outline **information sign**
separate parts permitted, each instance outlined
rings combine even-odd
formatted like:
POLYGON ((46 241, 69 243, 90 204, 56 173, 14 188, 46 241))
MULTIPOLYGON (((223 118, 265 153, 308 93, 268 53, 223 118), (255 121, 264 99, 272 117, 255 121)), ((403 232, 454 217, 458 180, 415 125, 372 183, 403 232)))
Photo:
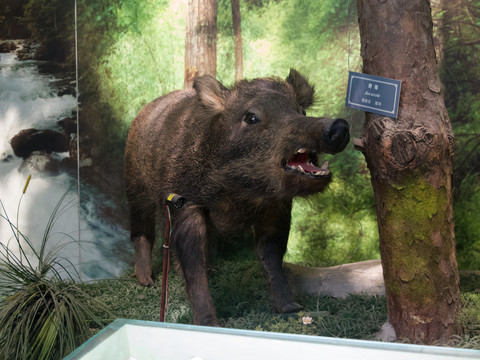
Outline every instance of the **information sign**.
POLYGON ((353 72, 349 72, 349 76, 345 106, 382 115, 394 118, 397 118, 400 93, 401 89, 401 81, 365 74, 353 72))

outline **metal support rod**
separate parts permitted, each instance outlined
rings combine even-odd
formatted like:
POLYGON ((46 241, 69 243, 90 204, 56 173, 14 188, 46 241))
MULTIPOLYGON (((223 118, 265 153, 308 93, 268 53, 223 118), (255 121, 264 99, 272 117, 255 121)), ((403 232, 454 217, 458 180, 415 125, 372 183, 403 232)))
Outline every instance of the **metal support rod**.
POLYGON ((167 203, 166 208, 165 231, 165 236, 163 248, 164 248, 163 264, 162 277, 161 303, 160 312, 160 322, 164 322, 165 318, 166 309, 167 285, 168 281, 169 259, 169 244, 171 220, 170 213, 169 205, 167 203))

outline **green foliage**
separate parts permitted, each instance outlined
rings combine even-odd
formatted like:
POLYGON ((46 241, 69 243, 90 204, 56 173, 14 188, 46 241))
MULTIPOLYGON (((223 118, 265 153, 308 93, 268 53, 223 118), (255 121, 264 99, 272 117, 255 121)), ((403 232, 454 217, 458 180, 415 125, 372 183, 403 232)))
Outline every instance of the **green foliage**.
POLYGON ((462 303, 462 309, 459 315, 457 320, 462 326, 467 336, 480 336, 480 293, 462 293, 461 297, 462 303))
MULTIPOLYGON (((82 101, 83 123, 102 139, 102 145, 112 157, 112 149, 116 149, 119 159, 129 124, 144 105, 156 97, 183 86, 183 72, 185 9, 183 3, 164 1, 121 1, 110 0, 103 2, 81 0, 80 23, 81 94, 91 100, 82 101)), ((354 69, 359 63, 358 36, 354 2, 350 0, 339 2, 331 0, 316 5, 292 0, 285 2, 272 1, 252 2, 241 2, 244 72, 247 78, 275 75, 285 78, 292 66, 304 72, 316 87, 319 102, 308 114, 338 116, 339 109, 343 108, 343 83, 346 87, 348 61, 354 69), (300 23, 291 19, 303 18, 300 23)), ((365 172, 363 159, 349 148, 349 154, 337 161, 333 168, 338 179, 332 186, 334 197, 326 195, 308 203, 298 202, 295 206, 292 240, 289 250, 289 261, 330 264, 378 257, 373 209, 373 196, 365 172), (328 251, 318 247, 318 238, 328 239, 328 251), (345 211, 340 203, 349 204, 350 209, 345 211), (308 245, 315 246, 315 251, 308 250, 308 245), (363 173, 357 180, 357 170, 363 173), (349 189, 342 191, 344 185, 349 189)), ((233 36, 230 1, 221 0, 218 9, 217 78, 228 86, 234 82, 233 36)))
POLYGON ((183 87, 184 20, 182 16, 184 9, 181 2, 158 1, 84 0, 78 0, 78 20, 79 81, 82 131, 89 134, 101 151, 102 156, 97 161, 116 171, 122 166, 124 145, 130 123, 144 105, 164 93, 183 87))
POLYGON ((23 7, 28 0, 2 0, 0 3, 0 39, 10 39, 14 38, 16 39, 25 38, 30 35, 26 27, 23 23, 22 19, 23 11, 23 7))
POLYGON ((455 233, 456 237, 459 267, 463 269, 478 269, 480 264, 480 223, 478 218, 480 211, 480 180, 477 172, 466 176, 462 181, 457 191, 457 198, 454 203, 455 225, 455 233))
POLYGON ((451 3, 445 4, 445 10, 441 13, 442 29, 442 35, 444 36, 443 59, 441 71, 442 79, 445 86, 445 100, 453 125, 468 124, 478 126, 480 119, 479 94, 480 50, 480 34, 479 30, 480 8, 480 2, 471 0, 461 0, 455 4, 451 3))
POLYGON ((479 269, 480 263, 480 230, 475 212, 480 208, 480 188, 477 179, 480 173, 480 41, 480 2, 475 0, 462 0, 454 3, 445 1, 442 11, 433 19, 441 25, 439 31, 443 41, 443 53, 439 55, 442 59, 440 73, 445 93, 445 101, 449 114, 456 139, 454 179, 456 189, 454 202, 455 228, 458 250, 458 260, 460 268, 470 268, 479 269))
MULTIPOLYGON (((110 49, 125 29, 117 19, 117 13, 122 4, 121 0, 106 0, 102 1, 90 0, 79 0, 77 4, 78 22, 78 55, 80 115, 81 130, 83 134, 89 134, 90 146, 94 145, 100 149, 101 156, 94 160, 105 168, 120 167, 123 160, 123 151, 128 128, 116 111, 118 98, 110 99, 107 94, 103 95, 100 88, 111 80, 105 80, 106 75, 102 77, 98 72, 110 53, 110 49)), ((118 92, 123 91, 120 86, 118 92)))
MULTIPOLYGON (((100 161, 113 168, 121 165, 126 134, 130 123, 144 105, 158 96, 183 87, 185 2, 162 0, 78 0, 78 21, 81 119, 82 131, 88 132, 101 150, 100 161)), ((317 116, 345 117, 351 119, 352 131, 357 137, 363 122, 351 111, 343 111, 348 70, 360 71, 360 45, 355 0, 302 1, 298 0, 250 0, 241 2, 244 72, 246 78, 275 75, 285 78, 291 66, 305 74, 317 89, 316 104, 307 114, 317 116)), ((442 41, 440 70, 447 105, 456 138, 454 183, 457 190, 455 194, 455 210, 457 239, 459 243, 458 259, 461 267, 478 267, 478 234, 473 217, 479 187, 469 186, 472 196, 461 195, 468 184, 462 182, 468 174, 475 175, 480 173, 480 75, 480 2, 473 0, 462 0, 458 2, 445 2, 442 9, 434 9, 434 23, 442 26, 436 32, 437 40, 442 41)), ((296 202, 288 260, 325 264, 378 257, 373 195, 366 174, 364 159, 350 148, 335 157, 333 165, 335 180, 327 194, 296 202)), ((48 43, 69 44, 69 50, 63 51, 68 59, 72 58, 73 20, 72 1, 28 0, 24 19, 36 38, 48 43)), ((234 82, 234 53, 230 0, 219 0, 218 11, 217 76, 226 86, 234 82)))
POLYGON ((73 49, 74 47, 74 0, 29 0, 24 8, 24 16, 23 20, 27 25, 34 39, 42 43, 43 48, 41 57, 51 60, 62 62, 67 62, 73 66, 75 61, 73 49))
POLYGON ((324 116, 337 116, 344 107, 344 99, 348 76, 348 70, 359 71, 360 67, 359 37, 355 1, 350 0, 334 1, 308 2, 297 0, 282 5, 282 11, 283 17, 280 25, 278 47, 274 53, 288 54, 288 56, 275 56, 274 63, 277 68, 287 69, 292 66, 306 74, 317 89, 317 104, 314 114, 324 116))
POLYGON ((113 33, 114 41, 107 50, 102 53, 99 66, 96 70, 101 97, 112 106, 114 118, 129 123, 146 103, 161 95, 183 87, 183 70, 184 44, 182 40, 184 36, 185 22, 181 16, 185 10, 181 3, 175 2, 150 0, 141 2, 126 2, 116 9, 116 18, 117 26, 122 29, 121 33, 113 33))
POLYGON ((480 293, 480 272, 476 271, 470 271, 466 270, 460 272, 460 291, 463 293, 469 292, 473 292, 480 293))
POLYGON ((96 311, 103 306, 84 292, 75 282, 60 259, 55 256, 59 248, 46 251, 47 242, 58 214, 62 211, 61 204, 65 198, 66 192, 54 209, 48 222, 41 243, 40 249, 36 249, 33 245, 10 220, 1 202, 3 212, 0 216, 12 230, 15 245, 19 247, 20 255, 18 255, 6 245, 9 241, 1 242, 0 255, 0 359, 31 359, 48 360, 61 359, 76 348, 91 335, 89 327, 91 322, 101 326, 105 324, 97 317, 96 311))
POLYGON ((294 202, 292 227, 289 241, 288 250, 285 260, 290 262, 303 263, 315 266, 331 266, 339 264, 379 258, 378 236, 373 194, 365 165, 360 153, 351 151, 347 149, 344 153, 336 155, 330 166, 334 174, 334 179, 325 193, 312 196, 306 199, 298 199, 294 202))
MULTIPOLYGON (((88 0, 82 0, 80 46, 90 53, 84 61, 91 66, 87 75, 98 82, 101 98, 111 106, 117 121, 129 123, 143 106, 154 98, 183 86, 183 72, 185 12, 184 4, 180 2, 158 1, 122 1, 109 0, 100 3, 88 0), (103 45, 94 48, 95 43, 103 45)), ((351 52, 351 66, 358 66, 358 36, 355 23, 356 19, 352 0, 340 2, 330 0, 311 10, 302 2, 290 1, 286 2, 268 1, 257 3, 241 2, 245 73, 246 78, 274 75, 285 77, 292 66, 296 66, 308 74, 319 89, 328 88, 321 101, 324 105, 318 112, 332 114, 341 109, 343 90, 338 84, 346 82, 347 54, 351 52), (301 32, 293 28, 292 16, 303 17, 309 25, 301 32), (337 16, 337 7, 345 10, 337 16), (340 30, 343 36, 335 36, 340 30)), ((228 85, 233 83, 234 75, 233 40, 230 1, 221 0, 218 9, 217 78, 228 85)))
POLYGON ((480 273, 477 271, 466 271, 460 273, 460 283, 462 308, 457 320, 465 333, 464 337, 457 339, 455 346, 480 348, 480 273))

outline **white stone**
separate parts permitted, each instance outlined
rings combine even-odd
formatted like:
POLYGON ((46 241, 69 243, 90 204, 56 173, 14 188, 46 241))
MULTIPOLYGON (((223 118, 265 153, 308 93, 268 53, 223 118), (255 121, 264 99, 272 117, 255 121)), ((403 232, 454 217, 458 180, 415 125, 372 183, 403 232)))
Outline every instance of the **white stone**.
POLYGON ((294 294, 307 293, 333 297, 338 298, 344 298, 351 294, 354 295, 375 295, 384 296, 385 294, 382 265, 380 260, 371 260, 361 262, 346 264, 325 268, 307 267, 289 263, 285 263, 284 268, 289 283, 294 294))

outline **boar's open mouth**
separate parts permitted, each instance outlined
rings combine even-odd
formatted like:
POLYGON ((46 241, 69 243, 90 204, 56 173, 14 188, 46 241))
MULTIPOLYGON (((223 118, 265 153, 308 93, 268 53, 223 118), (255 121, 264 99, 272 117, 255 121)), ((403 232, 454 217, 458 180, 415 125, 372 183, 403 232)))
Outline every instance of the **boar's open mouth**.
POLYGON ((329 163, 326 160, 319 168, 317 165, 317 156, 316 152, 308 150, 304 148, 300 148, 294 155, 287 160, 283 160, 282 167, 287 171, 292 171, 301 175, 305 175, 309 176, 313 178, 323 178, 330 177, 331 173, 328 167, 329 163))

